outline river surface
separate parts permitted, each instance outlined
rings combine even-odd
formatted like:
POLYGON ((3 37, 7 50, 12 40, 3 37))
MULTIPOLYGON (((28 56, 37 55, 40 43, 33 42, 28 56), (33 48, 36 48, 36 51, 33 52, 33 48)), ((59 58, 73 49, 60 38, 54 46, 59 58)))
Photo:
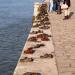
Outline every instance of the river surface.
POLYGON ((0 75, 13 75, 13 73, 17 63, 22 51, 23 47, 28 36, 29 32, 31 28, 32 23, 33 7, 34 1, 41 1, 39 0, 0 0, 0 75))

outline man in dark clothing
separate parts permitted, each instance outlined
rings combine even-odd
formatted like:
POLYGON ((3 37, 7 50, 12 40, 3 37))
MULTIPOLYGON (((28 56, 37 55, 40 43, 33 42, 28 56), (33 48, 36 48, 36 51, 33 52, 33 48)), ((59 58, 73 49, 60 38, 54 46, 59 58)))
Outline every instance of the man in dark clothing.
POLYGON ((68 8, 64 10, 64 15, 65 15, 63 20, 69 19, 69 15, 70 13, 69 8, 71 5, 71 4, 70 0, 64 0, 63 4, 65 4, 69 7, 68 8))
POLYGON ((53 10, 57 12, 57 14, 61 14, 61 11, 60 0, 53 0, 53 10))
POLYGON ((61 14, 61 8, 60 4, 61 0, 57 0, 57 14, 61 14))

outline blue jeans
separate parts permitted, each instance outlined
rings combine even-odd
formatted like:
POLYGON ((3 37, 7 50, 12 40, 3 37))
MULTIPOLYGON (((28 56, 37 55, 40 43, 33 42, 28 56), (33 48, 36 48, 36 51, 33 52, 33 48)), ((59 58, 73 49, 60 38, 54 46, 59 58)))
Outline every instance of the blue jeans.
POLYGON ((53 11, 55 11, 59 8, 58 7, 57 3, 53 3, 53 11))

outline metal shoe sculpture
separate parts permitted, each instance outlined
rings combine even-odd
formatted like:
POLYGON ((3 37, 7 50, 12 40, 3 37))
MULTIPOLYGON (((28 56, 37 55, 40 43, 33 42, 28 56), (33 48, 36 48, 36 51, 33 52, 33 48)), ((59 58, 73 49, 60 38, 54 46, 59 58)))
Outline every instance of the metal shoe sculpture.
POLYGON ((34 60, 35 59, 31 58, 26 57, 21 59, 20 60, 21 63, 28 62, 33 62, 34 60))
POLYGON ((27 72, 22 75, 41 75, 41 73, 31 72, 27 72))
POLYGON ((26 54, 32 54, 36 51, 32 49, 34 48, 32 47, 28 48, 26 48, 28 49, 23 52, 26 54))
POLYGON ((53 55, 51 54, 45 54, 42 56, 39 57, 41 58, 53 58, 53 55))

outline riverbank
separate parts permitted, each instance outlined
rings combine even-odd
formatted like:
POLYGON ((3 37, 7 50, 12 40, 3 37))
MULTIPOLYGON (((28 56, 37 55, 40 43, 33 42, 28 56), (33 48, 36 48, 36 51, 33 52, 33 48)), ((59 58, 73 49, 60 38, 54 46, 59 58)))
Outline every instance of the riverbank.
POLYGON ((20 58, 16 67, 13 75, 25 75, 30 74, 45 75, 51 75, 49 74, 54 75, 58 75, 56 64, 55 55, 54 48, 53 44, 52 39, 51 27, 48 13, 47 12, 46 8, 42 10, 41 13, 42 13, 43 10, 43 14, 41 14, 42 15, 35 17, 34 15, 34 17, 31 30, 27 40, 24 47, 20 58))

